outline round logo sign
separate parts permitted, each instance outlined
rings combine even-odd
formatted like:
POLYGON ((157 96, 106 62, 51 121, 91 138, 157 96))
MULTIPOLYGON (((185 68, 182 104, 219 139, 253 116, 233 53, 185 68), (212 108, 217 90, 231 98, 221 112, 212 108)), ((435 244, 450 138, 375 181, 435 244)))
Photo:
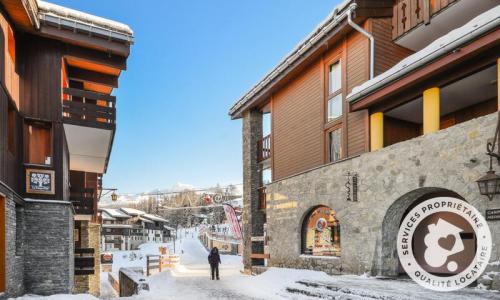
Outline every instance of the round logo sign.
POLYGON ((485 219, 474 207, 465 201, 449 197, 438 197, 420 203, 407 214, 400 226, 397 241, 397 250, 401 265, 410 277, 420 285, 431 290, 442 291, 451 291, 460 289, 469 285, 481 276, 488 264, 492 248, 491 234, 485 219))
POLYGON ((326 228, 327 224, 327 222, 325 218, 319 218, 316 223, 316 230, 320 232, 321 232, 326 228))

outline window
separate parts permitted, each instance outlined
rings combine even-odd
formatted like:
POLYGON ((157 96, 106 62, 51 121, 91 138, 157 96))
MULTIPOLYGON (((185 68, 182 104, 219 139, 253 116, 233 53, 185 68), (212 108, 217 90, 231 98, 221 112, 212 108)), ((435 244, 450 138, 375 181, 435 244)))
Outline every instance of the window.
POLYGON ((320 206, 315 208, 314 208, 304 220, 302 231, 302 250, 303 254, 319 256, 340 256, 341 251, 340 242, 340 225, 334 210, 326 206, 320 206))
POLYGON ((26 163, 32 164, 47 165, 52 165, 52 146, 51 129, 50 124, 46 123, 36 122, 27 122, 25 127, 26 129, 26 137, 27 141, 26 146, 26 163))
POLYGON ((329 95, 333 94, 337 92, 341 89, 341 66, 340 61, 339 61, 330 65, 329 70, 329 95))
POLYGON ((342 95, 342 85, 341 64, 339 60, 329 66, 328 85, 328 99, 327 120, 328 122, 334 120, 342 115, 342 104, 343 100, 342 95))
POLYGON ((15 138, 16 130, 16 121, 15 110, 9 106, 8 110, 7 123, 8 121, 7 127, 8 125, 8 150, 9 150, 11 154, 15 154, 16 148, 15 138))
POLYGON ((332 162, 336 161, 340 159, 342 154, 342 139, 341 128, 328 132, 329 161, 332 162))

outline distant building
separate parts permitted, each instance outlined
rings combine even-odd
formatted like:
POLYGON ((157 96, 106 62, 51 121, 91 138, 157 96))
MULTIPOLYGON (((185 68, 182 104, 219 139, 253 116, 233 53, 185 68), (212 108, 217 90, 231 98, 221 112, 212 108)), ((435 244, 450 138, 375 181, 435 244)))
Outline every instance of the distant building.
POLYGON ((167 220, 155 215, 146 213, 142 211, 130 208, 120 208, 118 209, 104 208, 101 211, 102 228, 101 235, 101 245, 102 251, 125 250, 133 250, 138 249, 138 246, 144 243, 153 242, 161 243, 170 241, 175 234, 175 229, 168 226, 167 220))

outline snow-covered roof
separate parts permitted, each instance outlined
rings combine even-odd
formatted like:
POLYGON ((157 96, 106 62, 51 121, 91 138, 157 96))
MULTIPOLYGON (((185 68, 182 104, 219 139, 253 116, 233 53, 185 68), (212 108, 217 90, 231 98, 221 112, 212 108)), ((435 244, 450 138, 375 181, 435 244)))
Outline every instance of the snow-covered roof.
POLYGON ((133 228, 133 226, 128 224, 102 224, 102 227, 105 228, 133 228))
POLYGON ((164 224, 164 228, 170 231, 175 231, 176 229, 172 227, 165 225, 164 224))
POLYGON ((92 27, 99 28, 123 34, 132 37, 133 33, 132 29, 127 25, 119 22, 100 17, 51 3, 43 1, 38 0, 38 4, 39 12, 40 19, 43 19, 46 15, 51 16, 68 19, 69 20, 77 21, 92 27))
POLYGON ((140 217, 139 216, 139 220, 140 220, 146 223, 150 223, 154 224, 154 222, 146 218, 140 217))
POLYGON ((153 221, 162 222, 167 223, 168 221, 167 220, 155 215, 151 214, 144 214, 140 217, 143 217, 153 221))
POLYGON ((447 34, 437 39, 421 50, 407 57, 385 72, 369 80, 358 86, 353 88, 352 92, 347 97, 348 101, 354 102, 362 97, 367 95, 389 83, 398 79, 419 67, 423 66, 463 45, 468 43, 472 40, 496 28, 500 25, 500 4, 476 17, 461 27, 453 30, 447 34))
POLYGON ((279 62, 277 66, 273 68, 270 72, 238 100, 229 111, 229 114, 234 117, 240 109, 256 95, 274 81, 280 74, 291 66, 308 50, 317 43, 328 33, 336 27, 346 14, 344 14, 339 12, 344 11, 353 0, 345 0, 338 4, 334 9, 313 31, 279 62))
POLYGON ((114 218, 129 218, 132 216, 122 213, 120 210, 116 209, 106 208, 102 208, 102 211, 106 212, 108 214, 114 218))
POLYGON ((120 208, 120 210, 121 210, 125 213, 132 216, 140 216, 145 214, 145 212, 143 211, 132 208, 120 208))
POLYGON ((102 211, 101 214, 101 218, 104 220, 116 220, 115 218, 110 215, 110 214, 105 211, 102 211))

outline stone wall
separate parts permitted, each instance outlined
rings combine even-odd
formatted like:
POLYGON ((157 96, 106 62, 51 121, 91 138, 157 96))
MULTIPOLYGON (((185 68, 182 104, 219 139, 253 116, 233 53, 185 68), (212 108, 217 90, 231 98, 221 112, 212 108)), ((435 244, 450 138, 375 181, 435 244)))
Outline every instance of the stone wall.
POLYGON ((16 204, 14 199, 16 196, 21 203, 22 199, 15 195, 0 182, 0 193, 5 195, 6 214, 5 218, 6 222, 6 272, 6 292, 5 296, 10 297, 15 297, 24 294, 24 269, 23 262, 24 256, 23 233, 23 219, 24 209, 22 205, 16 204))
MULTIPOLYGON (((484 214, 486 208, 500 208, 500 196, 490 202, 486 197, 480 195, 475 181, 487 171, 489 159, 485 154, 486 141, 494 136, 497 119, 497 113, 479 118, 430 134, 390 146, 380 150, 311 170, 271 184, 267 186, 267 221, 269 242, 270 266, 305 268, 325 271, 332 274, 341 273, 364 273, 394 275, 397 267, 397 260, 393 224, 399 224, 401 217, 410 204, 422 195, 438 192, 462 197, 484 214), (301 255, 301 229, 304 218, 311 209, 319 205, 326 205, 336 210, 341 226, 341 258, 320 258, 301 255), (347 202, 346 172, 358 172, 358 202, 347 202)), ((491 261, 500 260, 500 221, 488 223, 492 234, 494 245, 491 261)))
POLYGON ((100 232, 101 228, 100 224, 89 222, 91 221, 81 221, 80 230, 80 244, 82 248, 93 248, 95 252, 94 253, 94 259, 95 263, 94 274, 90 275, 75 275, 75 287, 74 292, 78 294, 79 293, 88 293, 97 297, 101 296, 100 295, 100 270, 101 272, 100 263, 100 232))
POLYGON ((252 264, 263 264, 263 260, 253 260, 249 257, 251 253, 263 253, 263 243, 254 242, 250 241, 252 236, 263 236, 263 225, 265 221, 265 216, 264 212, 258 209, 258 189, 261 184, 261 177, 259 165, 257 161, 257 141, 263 137, 262 124, 262 114, 260 111, 252 110, 244 113, 243 120, 243 203, 244 205, 242 217, 244 243, 244 251, 243 260, 245 271, 250 272, 252 264))
POLYGON ((25 215, 24 222, 25 230, 24 234, 25 238, 24 278, 26 292, 42 295, 46 295, 62 293, 72 293, 74 284, 74 249, 73 230, 74 226, 73 215, 73 208, 69 202, 61 201, 27 200, 25 206, 25 215))

